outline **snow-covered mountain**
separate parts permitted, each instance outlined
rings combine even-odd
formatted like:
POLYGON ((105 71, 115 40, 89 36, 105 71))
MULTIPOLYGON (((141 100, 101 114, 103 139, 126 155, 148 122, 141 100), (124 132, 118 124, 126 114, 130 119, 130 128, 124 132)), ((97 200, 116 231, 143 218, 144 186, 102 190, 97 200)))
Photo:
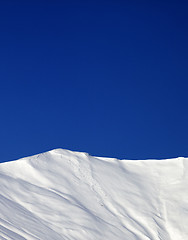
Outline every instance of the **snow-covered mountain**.
POLYGON ((75 152, 60 149, 52 150, 52 151, 15 161, 0 164, 0 239, 23 240, 23 239, 32 240, 127 240, 188 240, 188 159, 184 158, 161 160, 119 160, 110 158, 92 157, 85 153, 75 152))

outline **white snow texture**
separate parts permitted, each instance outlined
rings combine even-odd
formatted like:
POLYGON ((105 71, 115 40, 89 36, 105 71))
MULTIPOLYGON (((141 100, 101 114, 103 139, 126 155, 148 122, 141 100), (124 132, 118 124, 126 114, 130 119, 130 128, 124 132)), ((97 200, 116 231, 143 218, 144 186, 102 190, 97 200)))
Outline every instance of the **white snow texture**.
POLYGON ((61 149, 57 149, 45 153, 25 158, 19 160, 0 164, 0 239, 5 240, 77 240, 188 240, 188 159, 184 158, 180 158, 163 160, 120 160, 111 158, 93 157, 85 153, 75 152, 61 149))

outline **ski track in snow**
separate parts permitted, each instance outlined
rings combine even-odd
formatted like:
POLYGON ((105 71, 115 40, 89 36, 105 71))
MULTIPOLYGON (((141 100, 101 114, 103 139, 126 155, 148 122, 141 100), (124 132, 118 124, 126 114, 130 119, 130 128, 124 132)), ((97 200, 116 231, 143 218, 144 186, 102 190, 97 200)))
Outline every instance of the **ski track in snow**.
POLYGON ((49 152, 10 162, 0 164, 0 179, 1 183, 0 202, 0 239, 29 240, 49 239, 82 240, 103 240, 107 239, 120 240, 188 240, 188 231, 187 227, 188 223, 188 192, 187 187, 188 175, 188 160, 184 158, 161 160, 122 160, 90 156, 86 153, 72 152, 68 150, 56 149, 49 152))

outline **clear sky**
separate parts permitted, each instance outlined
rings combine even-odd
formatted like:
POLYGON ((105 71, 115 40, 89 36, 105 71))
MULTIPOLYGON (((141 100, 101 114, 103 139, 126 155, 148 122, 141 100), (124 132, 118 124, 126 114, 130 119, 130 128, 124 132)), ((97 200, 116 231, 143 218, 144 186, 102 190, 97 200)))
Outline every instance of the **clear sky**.
POLYGON ((58 148, 88 152, 92 155, 115 157, 122 159, 168 158, 188 155, 188 1, 120 1, 116 0, 112 1, 39 1, 17 1, 1 0, 0 5, 0 141, 0 162, 8 161, 58 148))

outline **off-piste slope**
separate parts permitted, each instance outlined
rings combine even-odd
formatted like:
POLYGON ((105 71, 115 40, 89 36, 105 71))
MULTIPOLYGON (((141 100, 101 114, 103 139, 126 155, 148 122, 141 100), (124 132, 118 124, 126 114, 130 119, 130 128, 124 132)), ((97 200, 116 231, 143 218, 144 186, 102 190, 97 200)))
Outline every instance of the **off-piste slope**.
POLYGON ((188 159, 182 158, 163 160, 120 160, 109 158, 92 157, 85 153, 73 152, 67 150, 57 149, 52 151, 15 161, 0 164, 0 239, 22 240, 24 239, 41 240, 104 240, 108 239, 117 240, 188 240, 188 159))

